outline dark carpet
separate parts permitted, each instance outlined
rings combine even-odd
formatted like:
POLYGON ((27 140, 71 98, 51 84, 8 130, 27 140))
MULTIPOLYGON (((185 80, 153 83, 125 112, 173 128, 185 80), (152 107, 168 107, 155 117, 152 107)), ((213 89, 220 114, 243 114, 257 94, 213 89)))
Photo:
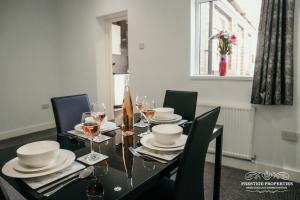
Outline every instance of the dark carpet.
MULTIPOLYGON (((221 191, 220 200, 300 200, 300 184, 293 182, 293 186, 289 187, 287 192, 277 192, 273 194, 269 193, 262 193, 260 194, 256 192, 248 192, 242 185, 241 187, 241 182, 245 182, 244 175, 248 172, 246 171, 229 167, 223 166, 221 176, 221 191)), ((207 200, 213 200, 213 184, 214 164, 206 163, 205 170, 205 176, 204 180, 205 184, 205 196, 207 200)))

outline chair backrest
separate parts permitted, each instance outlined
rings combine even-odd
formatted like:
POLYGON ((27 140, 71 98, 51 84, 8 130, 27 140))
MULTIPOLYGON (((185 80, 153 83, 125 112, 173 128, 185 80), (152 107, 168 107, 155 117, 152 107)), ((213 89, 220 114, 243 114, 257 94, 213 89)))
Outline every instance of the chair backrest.
POLYGON ((185 119, 190 121, 194 120, 195 116, 198 92, 185 91, 181 91, 167 90, 165 96, 163 106, 165 107, 169 107, 174 108, 174 110, 175 114, 179 114, 180 115, 185 119))
POLYGON ((5 199, 9 199, 5 196, 4 197, 4 192, 1 186, 0 188, 0 199, 7 200, 5 199))
POLYGON ((0 200, 26 200, 26 198, 17 191, 5 180, 0 176, 0 200))
POLYGON ((74 129, 75 125, 81 122, 82 113, 85 112, 90 112, 90 106, 89 99, 87 94, 83 94, 79 95, 67 96, 61 97, 57 97, 51 98, 51 101, 52 105, 58 134, 61 134, 65 133, 70 130, 74 129))
POLYGON ((214 128, 220 112, 220 107, 218 107, 196 118, 193 123, 185 146, 179 166, 175 182, 175 186, 174 199, 204 200, 204 186, 203 182, 204 178, 204 170, 205 160, 208 148, 214 128))

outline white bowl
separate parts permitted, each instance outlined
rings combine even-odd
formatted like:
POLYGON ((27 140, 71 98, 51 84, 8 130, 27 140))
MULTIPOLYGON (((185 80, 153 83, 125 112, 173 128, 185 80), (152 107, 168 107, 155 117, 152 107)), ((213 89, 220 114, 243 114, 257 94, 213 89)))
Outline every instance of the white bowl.
POLYGON ((162 125, 157 125, 153 127, 152 126, 152 131, 155 142, 166 145, 170 145, 176 143, 174 142, 180 138, 183 131, 182 127, 179 126, 175 124, 160 124, 162 125))
POLYGON ((55 141, 39 141, 37 142, 29 143, 18 148, 17 151, 18 162, 22 165, 23 165, 34 168, 44 167, 48 165, 58 156, 60 147, 59 143, 55 141))
POLYGON ((165 120, 172 119, 173 113, 174 115, 174 110, 173 108, 163 107, 161 108, 156 108, 155 110, 155 114, 154 118, 159 119, 165 120))

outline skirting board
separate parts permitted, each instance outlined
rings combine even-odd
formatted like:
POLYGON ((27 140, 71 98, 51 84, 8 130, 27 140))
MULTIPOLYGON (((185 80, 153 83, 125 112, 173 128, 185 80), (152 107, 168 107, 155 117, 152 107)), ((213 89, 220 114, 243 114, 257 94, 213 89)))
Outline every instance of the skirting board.
POLYGON ((0 132, 0 140, 6 139, 19 136, 44 130, 50 129, 55 127, 55 123, 53 122, 46 122, 48 123, 43 123, 34 125, 21 128, 10 130, 0 132))

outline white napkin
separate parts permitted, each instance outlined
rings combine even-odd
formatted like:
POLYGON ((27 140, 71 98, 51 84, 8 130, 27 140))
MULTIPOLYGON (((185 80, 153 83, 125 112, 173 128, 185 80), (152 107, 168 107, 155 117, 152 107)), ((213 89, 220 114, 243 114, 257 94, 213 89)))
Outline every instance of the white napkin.
POLYGON ((173 160, 175 158, 181 154, 182 150, 178 151, 162 151, 152 150, 142 146, 135 148, 136 151, 142 154, 146 154, 154 157, 169 161, 173 160))
POLYGON ((39 177, 22 179, 27 185, 33 189, 36 189, 62 178, 67 176, 80 170, 85 168, 85 166, 75 161, 70 165, 70 166, 60 171, 56 172, 52 174, 39 177))

